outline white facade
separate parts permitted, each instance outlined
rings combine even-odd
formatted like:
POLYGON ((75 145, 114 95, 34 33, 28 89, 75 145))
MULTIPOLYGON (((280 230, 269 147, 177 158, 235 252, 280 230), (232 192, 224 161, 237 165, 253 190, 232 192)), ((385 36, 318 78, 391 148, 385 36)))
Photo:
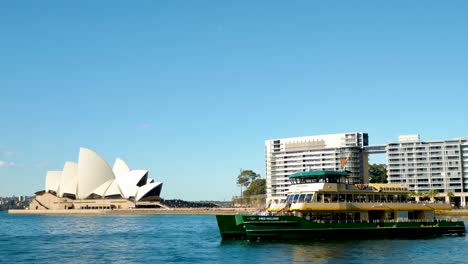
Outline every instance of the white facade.
POLYGON ((452 192, 457 197, 459 205, 465 206, 468 201, 468 139, 461 139, 434 141, 421 141, 418 135, 410 135, 406 136, 400 136, 398 142, 392 142, 387 144, 387 172, 389 183, 398 183, 407 186, 410 191, 421 192, 427 192, 430 190, 436 190, 442 195, 452 192))
POLYGON ((80 148, 78 163, 68 162, 65 163, 63 171, 48 171, 46 178, 45 191, 53 194, 59 197, 66 197, 76 199, 105 198, 123 198, 138 201, 145 199, 147 197, 159 196, 163 184, 148 178, 148 171, 144 170, 130 170, 126 163, 120 159, 116 160, 113 169, 96 153, 86 148, 80 148))
POLYGON ((462 144, 461 147, 462 151, 463 177, 463 182, 465 187, 463 191, 468 192, 467 188, 468 186, 468 140, 462 144))
POLYGON ((355 132, 350 133, 345 133, 311 136, 277 139, 265 140, 266 154, 267 203, 280 203, 285 198, 290 186, 289 177, 293 173, 311 170, 328 170, 339 171, 344 169, 350 171, 356 182, 368 182, 367 165, 367 156, 363 150, 364 147, 368 145, 368 137, 367 133, 355 132), (347 160, 345 167, 343 168, 341 162, 343 158, 347 160))

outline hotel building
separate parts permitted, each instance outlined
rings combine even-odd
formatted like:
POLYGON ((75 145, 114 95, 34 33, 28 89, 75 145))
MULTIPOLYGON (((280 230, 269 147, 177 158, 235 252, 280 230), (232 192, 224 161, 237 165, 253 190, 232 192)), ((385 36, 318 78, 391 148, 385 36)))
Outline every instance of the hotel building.
POLYGON ((430 190, 437 190, 439 193, 438 197, 444 197, 446 201, 450 198, 446 195, 450 192, 454 194, 454 200, 458 205, 465 206, 468 204, 468 138, 460 139, 433 141, 421 141, 419 135, 404 135, 399 137, 399 142, 389 142, 386 147, 387 157, 387 169, 388 181, 391 183, 399 183, 408 187, 410 191, 421 192, 426 192, 430 190))
POLYGON ((353 178, 356 183, 368 183, 368 163, 367 152, 364 151, 364 147, 368 145, 368 134, 360 132, 333 134, 289 138, 265 140, 266 155, 267 204, 274 203, 280 203, 285 198, 290 185, 288 177, 293 173, 311 170, 333 170, 338 171, 343 170, 350 171, 353 178))

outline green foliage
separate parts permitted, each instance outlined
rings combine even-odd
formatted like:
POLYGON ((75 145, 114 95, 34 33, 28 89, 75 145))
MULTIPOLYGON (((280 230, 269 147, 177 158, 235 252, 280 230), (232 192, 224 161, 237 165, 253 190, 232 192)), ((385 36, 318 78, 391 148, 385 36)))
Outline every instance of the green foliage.
POLYGON ((420 192, 410 191, 408 195, 412 197, 427 197, 426 193, 420 192))
MULTIPOLYGON (((241 171, 237 178, 237 183, 241 188, 241 193, 240 204, 252 204, 251 196, 261 195, 266 193, 266 180, 260 178, 260 175, 251 170, 241 170, 241 171), (243 192, 242 188, 246 188, 243 192)), ((262 201, 254 199, 256 201, 264 204, 264 198, 262 201)))
POLYGON ((452 191, 448 191, 450 192, 447 192, 447 196, 449 197, 450 202, 453 202, 453 197, 455 196, 453 192, 452 191))
POLYGON ((251 182, 247 189, 243 192, 243 195, 247 197, 249 196, 266 194, 266 180, 264 179, 255 179, 255 180, 251 182))
POLYGON ((261 176, 251 170, 241 170, 241 171, 237 178, 237 184, 241 186, 242 187, 248 187, 250 184, 252 182, 259 177, 261 176))
POLYGON ((387 172, 386 165, 384 164, 369 164, 369 174, 370 180, 369 178, 370 183, 387 183, 387 172))
POLYGON ((431 198, 434 198, 439 193, 438 190, 434 189, 429 190, 426 194, 425 192, 425 195, 431 198))
POLYGON ((426 195, 425 193, 419 192, 411 191, 407 194, 411 197, 425 197, 426 195))

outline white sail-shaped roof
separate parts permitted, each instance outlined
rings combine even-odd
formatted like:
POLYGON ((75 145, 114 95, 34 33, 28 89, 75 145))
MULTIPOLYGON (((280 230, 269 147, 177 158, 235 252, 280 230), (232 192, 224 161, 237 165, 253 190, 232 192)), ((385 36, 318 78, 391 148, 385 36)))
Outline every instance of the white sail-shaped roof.
POLYGON ((124 161, 119 158, 117 158, 114 164, 113 169, 112 169, 115 176, 117 177, 124 174, 128 173, 130 170, 128 166, 124 161))
POLYGON ((144 170, 133 170, 125 174, 120 175, 116 177, 116 180, 121 189, 122 193, 125 198, 135 197, 138 189, 137 185, 140 180, 147 175, 148 171, 144 170))
POLYGON ((60 188, 58 194, 59 197, 62 197, 64 193, 76 195, 77 188, 78 168, 78 164, 73 162, 67 161, 64 166, 64 167, 61 178, 60 184, 60 188))
POLYGON ((100 186, 104 183, 115 178, 111 168, 109 166, 101 157, 94 152, 88 149, 84 148, 80 148, 79 158, 78 165, 78 184, 77 199, 86 199, 96 188, 100 186))
MULTIPOLYGON (((163 184, 160 182, 153 182, 155 183, 150 183, 143 186, 139 188, 136 196, 135 199, 137 201, 141 200, 145 195, 158 188, 160 188, 160 186, 158 186, 163 184)), ((159 196, 159 192, 156 194, 155 192, 155 196, 159 196)))
MULTIPOLYGON (((135 185, 136 185, 141 181, 143 177, 147 176, 148 172, 147 170, 132 170, 126 175, 128 182, 128 184, 135 185)), ((145 180, 143 184, 147 183, 146 182, 146 180, 145 180)))
POLYGON ((61 179, 62 173, 62 171, 48 171, 46 177, 45 192, 52 191, 58 193, 61 179))
POLYGON ((115 180, 112 179, 107 181, 93 191, 92 190, 92 194, 94 194, 98 195, 102 197, 111 196, 122 196, 122 194, 118 185, 115 180))
MULTIPOLYGON (((74 195, 76 199, 86 199, 96 195, 97 196, 114 198, 121 197, 128 198, 133 198, 137 201, 146 196, 158 196, 162 186, 162 183, 149 179, 147 170, 131 170, 123 160, 117 159, 112 169, 101 157, 91 150, 84 148, 80 148, 78 163, 68 162, 65 163, 63 171, 48 171, 46 178, 46 192, 52 191, 56 193, 58 197, 62 197, 66 194, 74 195)), ((73 197, 68 195, 66 197, 73 197)))
POLYGON ((119 186, 115 180, 112 181, 112 182, 105 193, 104 197, 105 196, 115 196, 120 195, 122 198, 123 196, 119 186))
POLYGON ((114 180, 113 181, 112 179, 105 182, 98 187, 96 189, 92 191, 92 194, 95 194, 104 197, 107 190, 114 180))

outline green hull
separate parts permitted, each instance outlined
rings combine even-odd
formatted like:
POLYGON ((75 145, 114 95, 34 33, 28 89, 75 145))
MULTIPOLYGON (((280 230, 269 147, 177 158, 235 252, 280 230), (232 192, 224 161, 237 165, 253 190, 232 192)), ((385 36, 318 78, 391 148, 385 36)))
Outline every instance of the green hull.
POLYGON ((320 223, 293 216, 263 216, 241 215, 218 215, 217 219, 222 239, 225 240, 248 240, 252 241, 261 240, 312 240, 335 239, 376 239, 399 238, 420 238, 433 237, 445 235, 461 235, 465 234, 465 229, 464 222, 460 221, 452 222, 443 221, 439 222, 387 222, 383 223, 349 222, 320 223))
POLYGON ((234 216, 236 215, 218 215, 216 216, 217 220, 219 229, 223 240, 243 240, 247 239, 247 234, 243 224, 238 223, 243 220, 241 215, 234 216), (236 220, 237 217, 237 222, 236 220))

